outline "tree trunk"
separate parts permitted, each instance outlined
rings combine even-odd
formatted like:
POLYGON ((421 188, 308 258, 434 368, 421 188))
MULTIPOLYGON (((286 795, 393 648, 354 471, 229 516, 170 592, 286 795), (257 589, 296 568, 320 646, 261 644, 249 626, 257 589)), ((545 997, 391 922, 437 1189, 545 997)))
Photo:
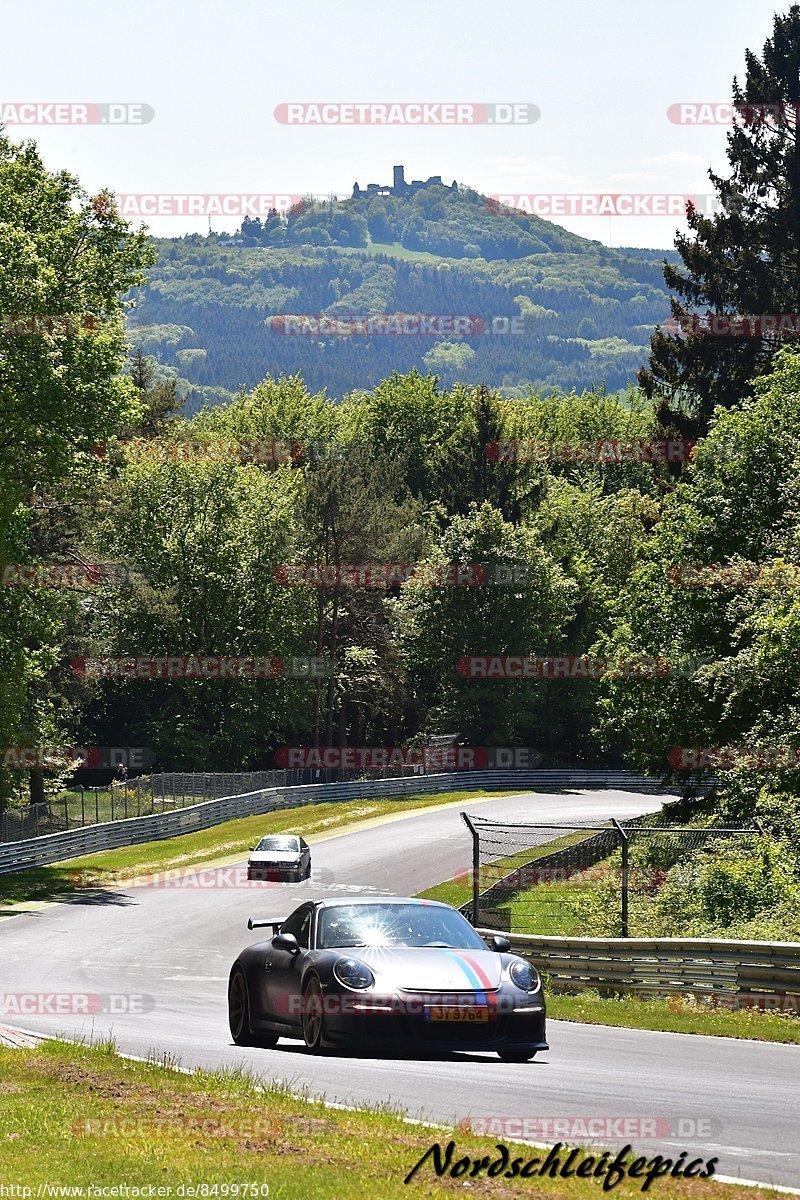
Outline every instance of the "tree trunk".
POLYGON ((31 770, 29 774, 30 786, 30 803, 31 807, 37 804, 45 804, 45 795, 43 773, 41 769, 36 768, 31 770))
MULTIPOLYGON (((313 721, 313 746, 318 749, 320 743, 320 726, 322 678, 316 674, 315 682, 313 721)), ((317 619, 316 646, 315 653, 318 660, 322 655, 323 621, 324 609, 324 592, 320 588, 317 600, 317 619)))
POLYGON ((326 746, 330 748, 333 744, 333 717, 335 678, 337 659, 337 650, 339 607, 339 589, 337 585, 334 595, 330 647, 330 658, 331 672, 328 683, 326 723, 326 746))

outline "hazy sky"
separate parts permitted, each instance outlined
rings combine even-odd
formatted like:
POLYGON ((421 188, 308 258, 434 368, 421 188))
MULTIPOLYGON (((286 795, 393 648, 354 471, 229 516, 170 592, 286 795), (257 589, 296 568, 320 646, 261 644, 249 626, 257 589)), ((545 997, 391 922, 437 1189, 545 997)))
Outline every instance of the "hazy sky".
MULTIPOLYGON (((730 0, 723 4, 701 4, 694 0, 564 0, 560 3, 525 0, 503 5, 486 0, 412 0, 367 4, 360 0, 309 0, 295 5, 261 0, 145 0, 123 5, 119 0, 31 0, 24 4, 5 2, 0 10, 0 100, 4 105, 25 102, 143 103, 155 110, 154 120, 142 125, 8 126, 10 137, 35 137, 50 168, 70 168, 91 192, 105 186, 123 194, 350 193, 353 182, 390 181, 392 164, 403 162, 409 179, 437 174, 467 182, 485 194, 708 193, 707 168, 724 169, 725 127, 673 124, 666 117, 672 103, 729 101, 731 78, 743 74, 745 47, 761 52, 777 6, 764 0, 730 0), (508 126, 297 126, 278 123, 273 112, 281 102, 441 102, 534 103, 542 112, 538 122, 508 126)), ((671 217, 558 217, 558 224, 611 245, 668 246, 677 224, 671 217)), ((155 235, 208 229, 208 218, 149 219, 155 235)), ((214 229, 234 229, 238 220, 213 219, 214 229)))

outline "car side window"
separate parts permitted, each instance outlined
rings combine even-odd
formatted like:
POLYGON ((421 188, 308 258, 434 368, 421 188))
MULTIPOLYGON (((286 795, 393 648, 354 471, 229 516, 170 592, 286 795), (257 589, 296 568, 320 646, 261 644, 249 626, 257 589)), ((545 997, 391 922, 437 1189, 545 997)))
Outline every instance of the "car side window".
POLYGON ((301 850, 305 850, 309 848, 307 844, 303 838, 300 838, 300 844, 301 850))
POLYGON ((284 934, 292 934, 296 937, 298 944, 301 948, 308 948, 312 910, 308 905, 294 913, 281 925, 280 932, 284 934))

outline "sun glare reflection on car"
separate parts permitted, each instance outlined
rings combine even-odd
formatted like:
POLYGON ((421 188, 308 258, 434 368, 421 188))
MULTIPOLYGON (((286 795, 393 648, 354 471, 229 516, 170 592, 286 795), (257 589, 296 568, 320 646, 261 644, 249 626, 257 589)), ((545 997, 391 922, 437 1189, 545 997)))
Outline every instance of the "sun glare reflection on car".
POLYGON ((448 908, 418 904, 364 905, 338 906, 320 911, 318 945, 322 948, 354 948, 359 946, 377 948, 435 948, 486 949, 485 944, 462 915, 448 908))

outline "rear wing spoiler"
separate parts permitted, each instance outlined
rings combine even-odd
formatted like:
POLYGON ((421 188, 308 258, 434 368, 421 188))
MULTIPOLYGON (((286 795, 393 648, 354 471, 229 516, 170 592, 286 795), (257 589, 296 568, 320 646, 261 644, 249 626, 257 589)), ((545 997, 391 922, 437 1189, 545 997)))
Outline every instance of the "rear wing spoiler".
POLYGON ((252 918, 248 919, 248 930, 266 927, 272 928, 273 933, 277 933, 281 925, 285 922, 286 918, 283 917, 279 918, 257 919, 252 918))

